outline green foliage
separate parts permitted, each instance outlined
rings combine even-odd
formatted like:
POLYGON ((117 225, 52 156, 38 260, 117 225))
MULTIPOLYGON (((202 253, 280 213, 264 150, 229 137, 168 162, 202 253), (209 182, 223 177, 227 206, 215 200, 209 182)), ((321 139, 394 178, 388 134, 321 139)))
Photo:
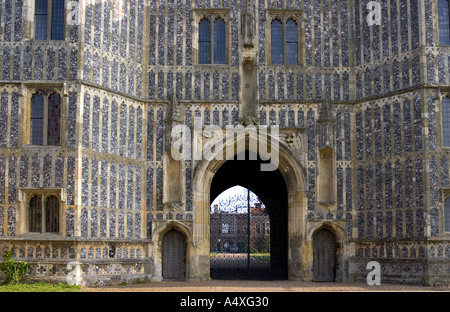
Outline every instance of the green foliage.
POLYGON ((257 251, 260 252, 269 252, 270 250, 270 236, 268 235, 265 235, 258 237, 255 243, 256 243, 257 251))
POLYGON ((242 242, 237 242, 237 246, 240 253, 246 253, 248 252, 247 248, 248 246, 247 242, 246 242, 240 241, 242 242))
POLYGON ((62 283, 55 284, 41 283, 35 283, 33 284, 18 284, 0 285, 0 292, 79 292, 82 288, 81 286, 64 284, 62 283))
POLYGON ((29 268, 29 264, 25 262, 21 261, 16 261, 12 259, 12 252, 9 250, 4 253, 3 258, 4 256, 4 262, 0 264, 0 271, 2 271, 5 276, 5 284, 19 284, 20 280, 24 278, 27 273, 29 268))

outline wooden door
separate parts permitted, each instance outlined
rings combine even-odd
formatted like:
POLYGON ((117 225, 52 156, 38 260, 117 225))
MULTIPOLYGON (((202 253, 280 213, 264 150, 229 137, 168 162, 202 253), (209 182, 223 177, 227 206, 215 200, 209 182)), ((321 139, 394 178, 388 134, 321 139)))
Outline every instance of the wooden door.
POLYGON ((314 280, 320 282, 334 282, 335 278, 335 264, 336 252, 335 250, 336 246, 335 237, 330 231, 323 229, 316 233, 313 238, 313 251, 314 255, 313 264, 314 280))
POLYGON ((184 236, 179 231, 173 230, 164 235, 162 245, 162 274, 164 279, 173 280, 184 280, 186 276, 186 240, 184 236))

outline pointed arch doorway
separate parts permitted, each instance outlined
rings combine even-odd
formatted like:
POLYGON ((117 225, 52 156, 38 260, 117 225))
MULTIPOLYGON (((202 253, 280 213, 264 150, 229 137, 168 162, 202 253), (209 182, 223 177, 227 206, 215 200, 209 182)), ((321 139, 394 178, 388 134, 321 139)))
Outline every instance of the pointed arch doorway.
POLYGON ((222 211, 218 209, 212 209, 210 219, 210 246, 211 250, 210 275, 212 279, 241 279, 264 280, 287 279, 288 273, 287 257, 288 249, 288 192, 284 177, 278 169, 274 171, 261 171, 260 166, 263 161, 259 158, 251 161, 247 151, 246 160, 231 160, 224 163, 215 174, 211 184, 210 199, 214 200, 223 191, 237 185, 244 187, 258 196, 260 200, 260 204, 264 202, 264 208, 253 203, 253 208, 249 201, 245 207, 239 207, 234 211, 222 211))
POLYGON ((162 241, 162 275, 163 279, 168 280, 185 280, 186 276, 186 239, 184 235, 180 232, 174 229, 164 234, 162 241))

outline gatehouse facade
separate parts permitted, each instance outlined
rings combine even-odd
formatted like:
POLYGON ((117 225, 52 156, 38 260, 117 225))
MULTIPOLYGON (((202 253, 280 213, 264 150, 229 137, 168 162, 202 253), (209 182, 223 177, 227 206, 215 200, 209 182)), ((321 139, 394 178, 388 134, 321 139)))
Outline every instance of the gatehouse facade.
MULTIPOLYGON (((377 260, 381 266, 381 282, 420 284, 448 283, 450 276, 450 139, 449 2, 441 0, 391 0, 375 1, 353 0, 1 0, 0 7, 0 252, 11 249, 15 258, 31 263, 29 277, 38 280, 68 281, 68 277, 82 284, 105 284, 125 281, 174 279, 209 280, 211 263, 211 202, 223 189, 246 182, 265 201, 271 220, 279 220, 279 226, 270 228, 271 249, 278 250, 272 261, 287 279, 313 281, 366 281, 368 262, 377 260), (224 146, 243 146, 246 153, 263 156, 247 135, 223 136, 210 156, 175 158, 173 129, 186 124, 194 138, 195 130, 217 125, 224 133, 227 126, 279 129, 269 133, 267 148, 279 156, 275 171, 264 176, 252 167, 256 160, 226 160, 224 146)), ((213 137, 202 132, 193 142, 204 148, 213 137)))

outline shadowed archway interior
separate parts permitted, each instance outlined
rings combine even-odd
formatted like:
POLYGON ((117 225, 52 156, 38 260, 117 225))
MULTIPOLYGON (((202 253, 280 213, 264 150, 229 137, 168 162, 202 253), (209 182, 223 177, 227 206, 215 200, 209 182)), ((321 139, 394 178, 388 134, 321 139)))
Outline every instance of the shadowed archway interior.
MULTIPOLYGON (((250 269, 248 273, 241 276, 228 276, 228 278, 251 279, 287 279, 287 261, 288 239, 288 195, 287 188, 284 177, 278 169, 271 171, 261 171, 260 166, 264 162, 258 155, 257 160, 249 160, 249 153, 247 150, 245 160, 231 160, 224 163, 219 169, 212 180, 210 192, 210 199, 213 200, 225 190, 237 185, 243 186, 256 194, 264 204, 270 221, 270 268, 262 269, 250 269)), ((213 278, 218 278, 218 276, 210 276, 213 278)), ((212 266, 211 271, 215 271, 212 266)))

